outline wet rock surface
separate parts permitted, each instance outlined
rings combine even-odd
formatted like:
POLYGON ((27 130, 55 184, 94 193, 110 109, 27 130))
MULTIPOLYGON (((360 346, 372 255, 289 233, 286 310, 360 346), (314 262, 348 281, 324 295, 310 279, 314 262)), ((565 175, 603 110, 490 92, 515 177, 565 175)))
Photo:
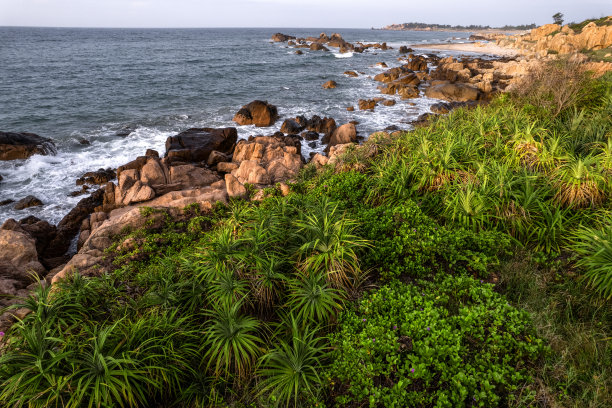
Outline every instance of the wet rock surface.
POLYGON ((9 160, 26 159, 34 155, 48 155, 56 153, 55 145, 51 139, 45 138, 33 133, 23 132, 6 132, 0 131, 0 160, 9 160))

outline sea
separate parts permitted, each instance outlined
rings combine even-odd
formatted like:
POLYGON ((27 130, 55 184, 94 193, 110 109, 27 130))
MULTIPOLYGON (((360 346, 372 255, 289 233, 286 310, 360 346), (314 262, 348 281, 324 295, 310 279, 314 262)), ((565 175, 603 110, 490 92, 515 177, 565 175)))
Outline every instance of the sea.
MULTIPOLYGON (((390 67, 400 65, 398 48, 403 45, 467 41, 469 33, 320 28, 133 29, 46 28, 0 27, 0 131, 31 132, 54 140, 58 154, 46 156, 36 155, 26 160, 0 161, 0 201, 34 195, 45 205, 18 211, 11 205, 0 206, 0 224, 10 218, 20 219, 32 215, 56 224, 84 197, 70 197, 68 193, 80 189, 74 183, 84 172, 105 168, 115 168, 144 154, 147 149, 155 149, 163 155, 166 138, 191 127, 218 127, 237 126, 231 119, 240 107, 256 99, 265 100, 277 106, 281 119, 271 128, 238 127, 239 138, 272 133, 280 128, 283 119, 298 115, 332 117, 340 124, 356 120, 358 133, 365 137, 390 125, 409 130, 411 122, 437 101, 423 97, 409 101, 398 100, 394 107, 379 106, 373 111, 346 111, 347 106, 357 106, 357 100, 381 96, 372 77, 383 70, 374 65, 383 61, 390 67), (344 53, 332 48, 330 52, 303 50, 303 55, 298 55, 284 43, 271 43, 270 38, 276 32, 302 37, 339 33, 349 42, 385 42, 394 49, 383 51, 371 49, 363 53, 344 53), (338 83, 337 89, 322 89, 321 84, 332 79, 338 83), (362 74, 355 79, 342 74, 348 69, 362 74)), ((303 155, 324 150, 318 142, 314 148, 303 144, 303 155)), ((454 52, 441 52, 445 56, 454 52)))

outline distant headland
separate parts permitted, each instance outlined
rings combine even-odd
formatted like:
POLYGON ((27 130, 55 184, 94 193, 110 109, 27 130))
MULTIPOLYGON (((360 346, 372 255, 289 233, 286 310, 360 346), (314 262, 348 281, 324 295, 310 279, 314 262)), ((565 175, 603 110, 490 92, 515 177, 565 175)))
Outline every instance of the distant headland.
POLYGON ((393 24, 377 29, 380 30, 405 31, 480 31, 497 30, 508 31, 529 30, 537 27, 535 23, 522 25, 506 25, 502 27, 495 27, 479 25, 467 25, 469 26, 457 25, 431 24, 425 23, 411 22, 409 23, 393 24))

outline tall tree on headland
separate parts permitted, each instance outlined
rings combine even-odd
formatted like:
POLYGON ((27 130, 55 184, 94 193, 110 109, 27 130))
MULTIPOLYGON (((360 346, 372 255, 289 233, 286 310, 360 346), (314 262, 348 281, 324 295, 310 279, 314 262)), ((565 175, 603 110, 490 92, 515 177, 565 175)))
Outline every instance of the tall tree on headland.
POLYGON ((553 19, 555 24, 562 25, 563 25, 563 19, 564 15, 560 12, 558 12, 552 16, 553 19))

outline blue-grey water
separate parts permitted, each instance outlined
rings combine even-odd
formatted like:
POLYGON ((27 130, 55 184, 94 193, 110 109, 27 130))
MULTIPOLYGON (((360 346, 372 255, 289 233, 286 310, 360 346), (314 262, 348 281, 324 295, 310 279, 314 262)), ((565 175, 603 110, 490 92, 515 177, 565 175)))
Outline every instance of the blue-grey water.
MULTIPOLYGON (((447 41, 465 41, 466 33, 431 32, 398 32, 346 29, 86 29, 0 27, 0 131, 32 132, 55 140, 58 152, 56 156, 34 156, 27 160, 0 162, 0 200, 19 199, 33 193, 46 205, 16 212, 11 205, 0 207, 0 223, 9 218, 22 218, 31 214, 56 224, 82 197, 67 197, 70 191, 78 190, 74 181, 87 171, 121 165, 144 153, 148 147, 164 153, 164 143, 167 137, 187 128, 233 126, 232 116, 243 105, 255 99, 267 100, 278 107, 281 118, 305 115, 331 116, 340 124, 353 120, 359 121, 358 130, 364 136, 393 124, 408 128, 407 122, 428 110, 432 100, 419 98, 414 106, 403 100, 393 107, 380 106, 373 112, 347 112, 346 107, 357 103, 358 99, 379 96, 375 82, 368 77, 381 71, 374 64, 383 60, 390 66, 399 65, 397 48, 401 45, 447 41), (304 50, 304 55, 297 55, 283 43, 270 44, 270 36, 277 31, 298 36, 318 36, 320 32, 338 32, 349 42, 387 42, 394 50, 347 54, 304 50), (323 90, 320 85, 331 78, 339 84, 335 90, 323 90), (366 73, 356 79, 342 75, 346 69, 366 73), (116 131, 127 128, 133 130, 128 137, 118 137, 116 131), (79 144, 81 138, 88 140, 90 145, 79 144)), ((282 120, 271 128, 238 127, 240 137, 272 133, 280 127, 282 120)), ((304 154, 322 149, 304 146, 304 154)))

